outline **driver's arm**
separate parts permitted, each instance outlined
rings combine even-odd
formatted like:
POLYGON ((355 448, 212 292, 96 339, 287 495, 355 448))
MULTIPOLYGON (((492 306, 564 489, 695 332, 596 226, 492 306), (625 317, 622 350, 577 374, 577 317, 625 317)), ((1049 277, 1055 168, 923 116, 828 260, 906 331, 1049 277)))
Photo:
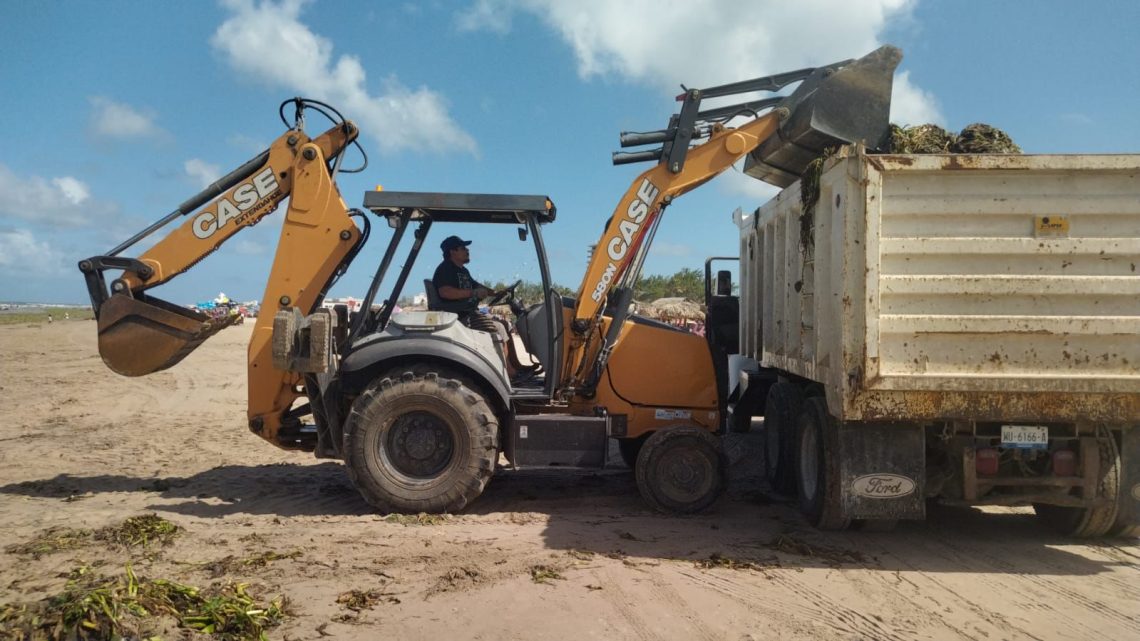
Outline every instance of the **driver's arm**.
POLYGON ((496 290, 473 279, 472 280, 476 292, 481 291, 483 292, 481 298, 483 297, 496 295, 500 293, 500 290, 496 290))
POLYGON ((495 292, 485 287, 478 285, 471 289, 463 289, 448 285, 442 285, 437 290, 440 297, 447 300, 462 300, 474 297, 474 298, 481 299, 495 292))

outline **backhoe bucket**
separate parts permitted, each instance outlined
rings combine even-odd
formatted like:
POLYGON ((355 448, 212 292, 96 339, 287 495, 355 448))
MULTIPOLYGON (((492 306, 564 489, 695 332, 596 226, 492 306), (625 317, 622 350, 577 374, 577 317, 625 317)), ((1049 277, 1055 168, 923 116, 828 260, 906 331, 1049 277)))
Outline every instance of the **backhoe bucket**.
POLYGON ((820 156, 827 148, 862 142, 871 150, 883 150, 889 139, 889 117, 894 70, 902 59, 901 50, 891 46, 884 46, 867 55, 840 67, 821 67, 801 83, 797 89, 776 107, 789 109, 789 114, 782 122, 777 132, 750 154, 745 163, 745 173, 780 187, 786 187, 799 179, 811 161, 820 156))
POLYGON ((195 311, 183 308, 161 300, 144 296, 133 298, 124 294, 114 294, 100 306, 98 316, 98 344, 101 357, 109 368, 123 376, 142 376, 168 368, 179 362, 206 339, 221 329, 232 324, 236 317, 214 319, 195 311))

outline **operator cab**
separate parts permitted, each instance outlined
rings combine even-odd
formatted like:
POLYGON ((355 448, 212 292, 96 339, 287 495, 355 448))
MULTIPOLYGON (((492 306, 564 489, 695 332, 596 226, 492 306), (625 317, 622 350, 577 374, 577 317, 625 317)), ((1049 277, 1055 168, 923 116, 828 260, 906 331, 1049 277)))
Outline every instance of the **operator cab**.
MULTIPOLYGON (((533 242, 539 273, 525 280, 540 280, 541 292, 525 301, 519 290, 524 280, 517 281, 487 304, 497 311, 508 305, 513 317, 509 323, 518 339, 512 336, 508 355, 517 369, 535 364, 531 375, 514 381, 504 380, 513 398, 551 398, 558 379, 562 350, 563 299, 553 288, 540 227, 555 220, 556 208, 547 196, 378 191, 365 192, 364 207, 385 219, 394 233, 360 309, 377 311, 358 314, 349 325, 345 351, 351 351, 380 333, 401 335, 417 322, 436 321, 450 330, 436 334, 424 326, 419 335, 430 334, 450 344, 450 349, 486 354, 487 350, 479 347, 486 337, 455 330, 445 317, 455 318, 451 312, 418 313, 415 319, 392 315, 423 249, 427 249, 420 266, 437 263, 439 256, 431 239, 441 240, 451 232, 430 233, 434 223, 466 223, 516 226, 519 240, 533 242), (378 304, 377 295, 408 228, 412 228, 413 242, 389 296, 378 304)), ((441 309, 441 302, 429 277, 422 281, 430 312, 441 309)))

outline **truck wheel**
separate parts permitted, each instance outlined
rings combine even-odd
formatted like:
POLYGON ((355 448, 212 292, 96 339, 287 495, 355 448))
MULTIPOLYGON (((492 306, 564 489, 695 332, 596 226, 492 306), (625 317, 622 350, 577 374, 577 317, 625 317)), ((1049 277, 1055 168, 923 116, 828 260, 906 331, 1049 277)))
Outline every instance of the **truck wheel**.
MULTIPOLYGON (((1037 517, 1052 529, 1066 536, 1081 538, 1093 538, 1105 536, 1115 529, 1120 497, 1121 459, 1115 440, 1107 430, 1102 430, 1097 441, 1100 456, 1098 494, 1110 498, 1111 502, 1106 506, 1085 508, 1037 504, 1033 506, 1037 517)), ((1074 493, 1080 492, 1079 488, 1074 488, 1074 493)))
POLYGON ((635 469, 637 460, 640 452, 646 440, 646 436, 637 438, 629 438, 617 439, 619 451, 622 461, 631 469, 635 469))
POLYGON ((796 422, 804 399, 800 386, 785 382, 779 382, 772 385, 767 394, 764 417, 765 457, 765 477, 774 490, 782 494, 791 494, 795 492, 794 462, 794 438, 796 431, 796 422))
POLYGON ((351 480, 369 504, 386 511, 439 513, 459 510, 480 495, 492 475, 498 457, 499 437, 498 421, 484 398, 461 378, 443 370, 434 371, 418 370, 387 375, 374 383, 353 402, 345 439, 345 463, 351 480))
POLYGON ((1140 524, 1126 521, 1118 519, 1110 529, 1108 535, 1112 537, 1129 538, 1140 538, 1140 524))
POLYGON ((635 476, 638 488, 645 501, 655 509, 662 512, 687 514, 699 512, 711 506, 723 491, 726 484, 727 462, 721 441, 707 431, 696 427, 683 426, 663 429, 655 432, 646 439, 636 461, 635 476))
POLYGON ((845 515, 841 502, 839 463, 835 455, 837 432, 828 413, 825 400, 822 396, 805 400, 798 422, 797 439, 796 482, 800 508, 811 525, 822 530, 844 530, 850 525, 850 519, 845 515))

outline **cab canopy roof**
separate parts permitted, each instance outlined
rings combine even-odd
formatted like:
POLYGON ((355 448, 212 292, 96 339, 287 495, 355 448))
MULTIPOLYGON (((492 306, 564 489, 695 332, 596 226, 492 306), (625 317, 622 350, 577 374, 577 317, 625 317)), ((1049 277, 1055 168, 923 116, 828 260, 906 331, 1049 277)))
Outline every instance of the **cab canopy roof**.
POLYGON ((382 216, 408 216, 411 221, 429 219, 440 222, 520 224, 532 217, 539 224, 553 223, 557 210, 548 196, 415 192, 383 191, 367 191, 364 198, 364 207, 382 216))

